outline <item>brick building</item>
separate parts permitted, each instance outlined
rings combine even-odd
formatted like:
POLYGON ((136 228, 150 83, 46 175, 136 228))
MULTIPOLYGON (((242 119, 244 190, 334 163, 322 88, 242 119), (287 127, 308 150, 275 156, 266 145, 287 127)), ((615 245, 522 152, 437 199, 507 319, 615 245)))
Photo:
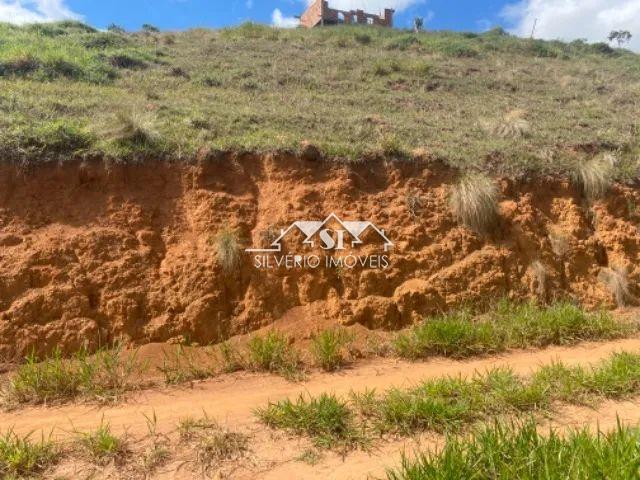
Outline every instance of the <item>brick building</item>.
POLYGON ((362 10, 357 10, 345 11, 330 8, 327 0, 315 0, 304 13, 300 18, 301 25, 308 28, 325 25, 353 24, 370 25, 375 25, 387 27, 393 27, 393 9, 385 9, 383 15, 378 15, 366 13, 362 10))

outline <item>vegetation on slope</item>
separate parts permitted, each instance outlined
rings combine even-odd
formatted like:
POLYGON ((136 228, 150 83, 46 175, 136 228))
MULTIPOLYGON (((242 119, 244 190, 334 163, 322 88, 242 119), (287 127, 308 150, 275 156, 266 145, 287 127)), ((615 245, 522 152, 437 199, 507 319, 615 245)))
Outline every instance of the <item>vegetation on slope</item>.
POLYGON ((417 147, 456 165, 499 161, 504 170, 566 167, 577 144, 611 151, 623 160, 618 166, 625 171, 634 170, 638 151, 636 107, 640 93, 640 64, 635 54, 603 44, 567 43, 514 38, 499 28, 482 34, 442 32, 413 33, 387 29, 347 27, 306 30, 281 30, 250 24, 218 31, 195 30, 179 33, 163 33, 147 30, 139 33, 101 32, 73 21, 45 25, 17 27, 0 24, 0 149, 4 158, 25 161, 66 158, 89 153, 107 154, 124 160, 149 156, 189 158, 201 149, 296 150, 304 139, 319 147, 327 157, 351 160, 380 155, 405 158, 417 147))

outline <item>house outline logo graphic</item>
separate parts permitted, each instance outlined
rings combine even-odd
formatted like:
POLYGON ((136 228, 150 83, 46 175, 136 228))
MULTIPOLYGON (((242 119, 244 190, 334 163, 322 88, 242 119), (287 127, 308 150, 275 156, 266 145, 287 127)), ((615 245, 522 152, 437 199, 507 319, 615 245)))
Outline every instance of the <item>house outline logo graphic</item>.
POLYGON ((360 238, 363 233, 372 228, 384 241, 384 250, 386 253, 393 244, 384 231, 371 222, 367 221, 342 221, 336 214, 331 213, 322 221, 294 221, 287 229, 282 229, 280 234, 271 244, 270 248, 254 248, 246 249, 245 252, 258 253, 277 253, 282 251, 282 241, 289 233, 295 229, 299 230, 305 237, 303 243, 312 247, 315 245, 314 237, 322 231, 324 226, 330 221, 333 220, 343 227, 345 231, 349 233, 352 238, 351 247, 365 243, 360 238))

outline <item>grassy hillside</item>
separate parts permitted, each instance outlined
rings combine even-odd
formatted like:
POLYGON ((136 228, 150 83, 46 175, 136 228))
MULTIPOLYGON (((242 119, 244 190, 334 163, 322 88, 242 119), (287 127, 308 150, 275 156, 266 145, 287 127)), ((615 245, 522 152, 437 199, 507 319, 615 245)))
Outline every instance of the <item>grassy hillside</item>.
POLYGON ((640 96, 640 56, 602 44, 549 42, 514 38, 497 29, 483 34, 439 32, 414 33, 373 28, 351 27, 285 31, 249 24, 221 31, 195 30, 182 33, 104 33, 74 22, 18 27, 0 24, 0 150, 5 160, 38 161, 95 153, 127 159, 155 156, 189 158, 200 148, 261 150, 297 149, 303 139, 317 145, 328 157, 349 160, 381 155, 407 157, 418 147, 455 165, 490 162, 506 170, 526 168, 563 168, 574 159, 574 151, 612 151, 621 161, 618 166, 627 174, 634 174, 638 155, 638 116, 640 96))

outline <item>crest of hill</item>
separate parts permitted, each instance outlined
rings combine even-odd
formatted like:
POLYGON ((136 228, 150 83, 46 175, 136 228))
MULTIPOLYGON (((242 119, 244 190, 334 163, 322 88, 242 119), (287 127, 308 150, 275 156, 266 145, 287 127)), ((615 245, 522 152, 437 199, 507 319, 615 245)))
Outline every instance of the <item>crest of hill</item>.
POLYGON ((438 158, 459 167, 491 165, 507 173, 535 170, 552 172, 564 169, 571 162, 606 152, 615 154, 620 177, 635 176, 640 146, 636 109, 640 98, 640 64, 637 54, 602 43, 545 41, 516 38, 499 28, 484 33, 422 32, 343 26, 334 28, 283 30, 252 24, 229 29, 158 33, 149 27, 143 32, 101 31, 73 21, 18 27, 0 23, 0 152, 4 161, 35 163, 98 156, 130 161, 152 158, 189 160, 206 151, 300 151, 302 143, 316 147, 325 159, 351 161, 379 157, 404 159, 414 157, 438 158))

